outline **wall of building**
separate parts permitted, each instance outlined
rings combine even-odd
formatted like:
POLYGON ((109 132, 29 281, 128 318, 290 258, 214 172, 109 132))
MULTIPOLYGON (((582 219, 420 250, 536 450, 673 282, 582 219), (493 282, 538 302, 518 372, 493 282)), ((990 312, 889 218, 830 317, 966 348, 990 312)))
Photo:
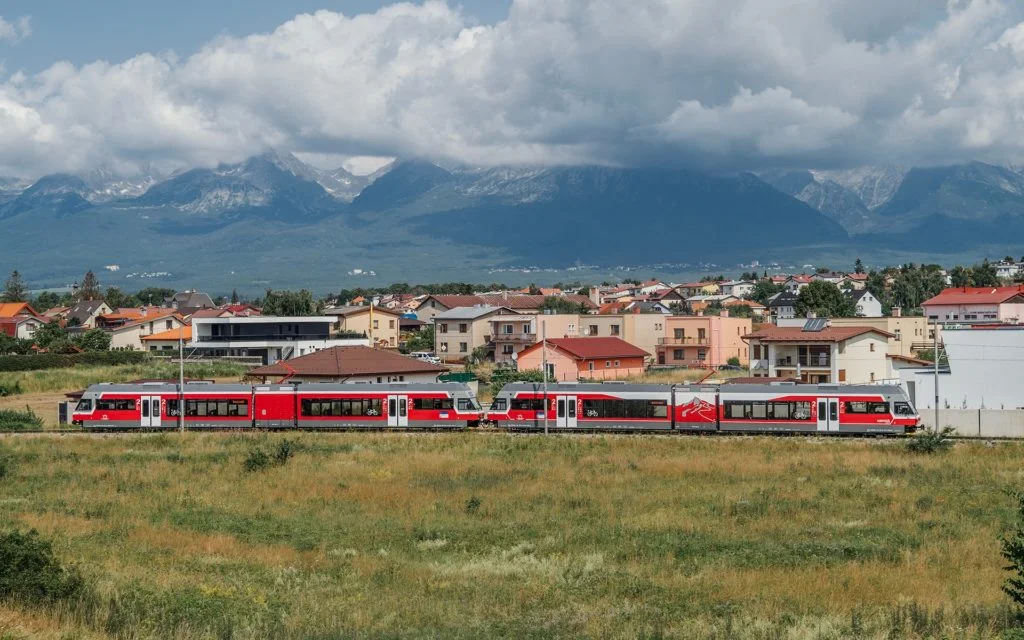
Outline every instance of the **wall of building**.
POLYGON ((564 381, 582 378, 600 380, 618 380, 633 376, 643 375, 645 368, 645 358, 610 358, 604 359, 577 361, 576 378, 558 379, 564 381))
POLYGON ((845 384, 858 384, 876 382, 880 382, 888 378, 889 372, 889 366, 886 356, 888 352, 888 341, 882 336, 873 333, 869 333, 846 340, 840 344, 836 358, 834 369, 845 370, 845 384))
POLYGON ((623 340, 650 353, 649 360, 653 362, 656 356, 659 339, 664 338, 667 316, 660 314, 626 314, 622 315, 623 323, 623 340))
POLYGON ((339 317, 339 323, 335 326, 338 330, 355 332, 361 334, 372 335, 374 344, 383 344, 390 348, 397 348, 399 341, 399 316, 374 310, 373 314, 372 323, 369 311, 339 317))
POLYGON ((916 354, 911 345, 918 344, 931 343, 933 327, 928 325, 928 319, 922 316, 902 316, 898 317, 862 318, 834 318, 830 320, 831 325, 836 327, 859 326, 867 326, 895 334, 895 338, 890 338, 887 345, 889 355, 912 357, 916 354))
MULTIPOLYGON (((554 367, 554 376, 556 380, 565 381, 578 380, 579 370, 575 359, 571 358, 563 352, 548 345, 546 352, 546 357, 549 368, 554 367)), ((520 354, 517 364, 518 369, 522 371, 533 370, 542 370, 542 364, 544 360, 544 347, 534 349, 529 352, 520 354)))
MULTIPOLYGON (((958 435, 966 437, 991 438, 1024 438, 1024 410, 981 410, 939 409, 939 424, 943 427, 952 427, 958 435)), ((922 425, 928 428, 934 428, 935 418, 934 411, 922 411, 920 409, 922 425)))
POLYGON ((473 350, 489 343, 491 327, 490 316, 472 320, 466 319, 462 320, 448 319, 435 321, 435 352, 438 358, 445 362, 455 362, 464 360, 472 354, 473 350), (465 324, 465 331, 461 330, 465 324))
POLYGON ((752 320, 748 318, 739 318, 728 316, 667 316, 664 323, 665 333, 657 350, 659 354, 658 361, 664 360, 664 364, 686 364, 693 366, 698 359, 697 350, 704 349, 704 366, 717 367, 728 363, 729 358, 737 357, 743 367, 749 363, 749 347, 742 337, 752 332, 752 320), (685 338, 685 343, 678 343, 676 336, 676 329, 682 330, 685 338), (684 349, 683 359, 676 358, 678 349, 684 349), (700 339, 702 329, 704 338, 700 339))

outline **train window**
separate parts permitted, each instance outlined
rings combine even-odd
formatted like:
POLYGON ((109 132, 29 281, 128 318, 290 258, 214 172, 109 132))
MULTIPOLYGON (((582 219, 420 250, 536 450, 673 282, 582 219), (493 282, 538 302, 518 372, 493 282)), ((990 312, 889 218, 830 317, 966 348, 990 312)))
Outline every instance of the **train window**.
POLYGON ((450 410, 454 408, 453 401, 451 398, 414 398, 412 401, 413 405, 412 408, 416 410, 450 410))
POLYGON ((767 419, 767 402, 753 402, 751 409, 751 419, 767 419))
POLYGON ((178 400, 168 400, 166 403, 166 415, 170 417, 177 417, 179 414, 178 404, 178 400))
POLYGON ((747 404, 742 402, 731 401, 727 401, 724 403, 725 407, 725 416, 730 419, 746 419, 747 417, 746 410, 747 404))
POLYGON ((773 402, 768 405, 770 417, 777 420, 787 420, 791 419, 791 407, 790 403, 782 402, 773 402))
POLYGON ((478 410, 480 407, 473 398, 458 398, 458 411, 467 411, 478 410))
POLYGON ((798 420, 811 420, 811 402, 807 401, 797 402, 792 403, 793 419, 798 420))
POLYGON ((511 410, 528 411, 544 411, 544 400, 539 398, 537 399, 525 399, 515 398, 510 401, 510 406, 511 410))
POLYGON ((894 402, 894 411, 896 415, 913 415, 913 411, 909 403, 903 402, 894 402))
POLYGON ((890 410, 889 403, 884 402, 849 401, 845 403, 845 412, 856 414, 889 414, 890 410))
POLYGON ((564 418, 565 414, 566 404, 565 399, 559 398, 557 402, 557 418, 564 418))
POLYGON ((508 402, 506 398, 498 398, 493 401, 491 406, 491 410, 496 411, 506 411, 508 402))
POLYGON ((810 402, 772 402, 750 401, 727 401, 723 403, 725 408, 725 418, 735 420, 761 420, 765 419, 784 420, 810 420, 811 408, 810 402))
POLYGON ((147 402, 142 402, 141 413, 142 417, 149 417, 149 403, 147 402))
POLYGON ((76 406, 75 411, 80 412, 88 412, 92 411, 92 407, 93 403, 91 399, 86 399, 82 398, 76 406))
POLYGON ((96 402, 96 409, 100 411, 134 411, 136 408, 136 404, 135 400, 119 400, 101 399, 96 402))
POLYGON ((583 399, 582 416, 589 418, 632 418, 636 419, 655 418, 667 418, 668 414, 667 402, 662 400, 601 400, 583 399))
MULTIPOLYGON (((248 415, 249 400, 185 400, 185 415, 191 417, 243 417, 248 415)), ((170 399, 167 403, 167 416, 178 416, 178 402, 170 399)))
MULTIPOLYGON (((381 415, 383 403, 381 399, 338 399, 316 398, 306 398, 301 400, 300 407, 300 415, 308 417, 319 417, 374 416, 381 415)), ((389 410, 397 413, 396 402, 392 399, 389 403, 389 410)))

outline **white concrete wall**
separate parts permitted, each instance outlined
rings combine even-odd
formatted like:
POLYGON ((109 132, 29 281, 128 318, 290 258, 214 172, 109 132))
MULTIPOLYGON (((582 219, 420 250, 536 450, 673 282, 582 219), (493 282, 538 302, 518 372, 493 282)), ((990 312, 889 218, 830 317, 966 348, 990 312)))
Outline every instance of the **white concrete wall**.
MULTIPOLYGON (((950 426, 956 430, 957 435, 968 437, 993 438, 1024 438, 1024 410, 982 410, 940 409, 939 414, 939 420, 942 427, 950 426)), ((922 423, 929 428, 933 428, 935 421, 934 411, 919 410, 921 414, 922 423)))

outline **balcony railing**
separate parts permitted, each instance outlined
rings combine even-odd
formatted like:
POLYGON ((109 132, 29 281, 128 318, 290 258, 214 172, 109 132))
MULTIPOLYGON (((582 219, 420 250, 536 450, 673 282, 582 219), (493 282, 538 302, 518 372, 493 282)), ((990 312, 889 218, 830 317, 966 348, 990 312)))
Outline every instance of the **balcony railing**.
POLYGON ((710 341, 705 338, 684 337, 678 338, 673 337, 671 338, 658 338, 658 345, 673 346, 710 346, 710 341))
POLYGON ((494 342, 499 343, 533 344, 538 341, 537 335, 532 333, 514 333, 510 334, 502 333, 494 335, 494 342))
POLYGON ((824 354, 818 355, 778 358, 776 361, 776 367, 794 367, 798 366, 815 368, 814 367, 831 368, 831 359, 829 355, 824 354))
POLYGON ((199 335, 195 336, 194 341, 203 343, 208 342, 248 342, 257 341, 261 342, 270 341, 297 341, 312 340, 314 341, 330 339, 330 335, 326 333, 312 333, 310 334, 290 334, 286 335, 276 334, 268 334, 222 335, 199 335))

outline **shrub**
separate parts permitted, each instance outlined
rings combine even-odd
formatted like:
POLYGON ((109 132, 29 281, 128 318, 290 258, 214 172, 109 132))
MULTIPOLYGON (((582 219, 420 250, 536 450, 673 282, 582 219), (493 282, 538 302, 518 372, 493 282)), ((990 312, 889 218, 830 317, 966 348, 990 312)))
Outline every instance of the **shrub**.
POLYGON ((473 496, 467 500, 465 507, 465 511, 470 514, 474 514, 478 512, 480 507, 482 503, 481 499, 476 496, 473 496))
POLYGON ((84 580, 73 567, 64 567, 53 552, 51 543, 41 537, 34 529, 26 533, 11 531, 0 535, 0 601, 33 604, 49 603, 76 598, 84 594, 85 588, 84 580))
POLYGON ((270 456, 260 447, 254 447, 249 453, 245 461, 244 466, 246 471, 251 472, 258 471, 270 466, 271 462, 270 456))
POLYGON ((292 442, 288 440, 285 440, 279 443, 273 456, 274 461, 276 465, 281 466, 287 463, 290 458, 294 455, 294 450, 295 448, 292 442))
POLYGON ((1013 574, 1007 580, 1003 587, 1004 592, 1018 605, 1024 606, 1024 492, 1013 494, 1017 502, 1018 521, 1014 530, 1010 535, 1002 539, 1002 555, 1009 563, 1005 568, 1013 574))
POLYGON ((278 444, 272 454, 267 452, 261 447, 253 447, 249 452, 244 464, 244 467, 247 472, 253 472, 265 469, 272 466, 284 466, 294 455, 296 447, 294 443, 289 440, 284 440, 278 444))
POLYGON ((14 355, 0 356, 0 371, 30 371, 47 369, 71 367, 81 365, 116 365, 141 363, 149 358, 147 353, 139 351, 101 351, 97 352, 73 353, 48 353, 29 355, 14 355))
POLYGON ((12 473, 16 464, 15 459, 5 448, 0 447, 0 479, 3 479, 12 473))
POLYGON ((741 362, 739 358, 735 356, 728 358, 727 363, 727 365, 732 366, 741 366, 741 362))
POLYGON ((0 431, 19 431, 43 429, 43 420, 27 406, 25 411, 21 411, 9 409, 0 409, 0 431))
POLYGON ((22 394, 22 390, 19 382, 15 381, 16 382, 4 384, 0 384, 0 397, 22 394))
POLYGON ((951 427, 948 426, 939 431, 932 429, 925 429, 907 441, 906 446, 907 450, 913 453, 926 454, 934 454, 947 450, 953 443, 951 437, 956 431, 951 427))

